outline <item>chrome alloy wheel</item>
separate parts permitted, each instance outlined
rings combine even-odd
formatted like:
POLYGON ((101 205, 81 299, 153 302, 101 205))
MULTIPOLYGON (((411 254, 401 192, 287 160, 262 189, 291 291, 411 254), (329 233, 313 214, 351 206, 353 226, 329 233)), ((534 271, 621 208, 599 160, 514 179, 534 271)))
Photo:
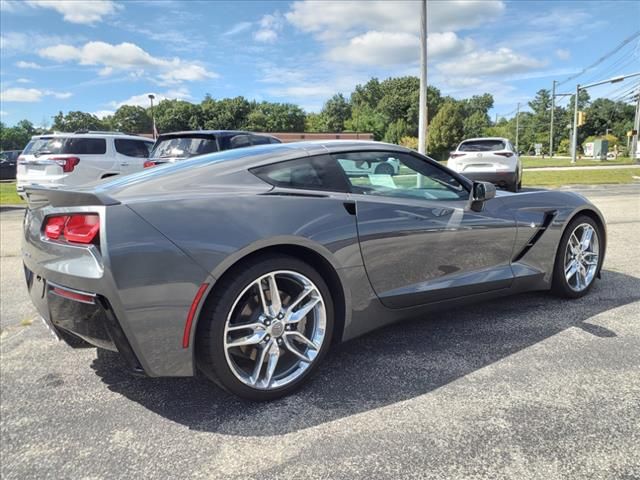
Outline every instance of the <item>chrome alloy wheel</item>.
POLYGON ((270 390, 285 386, 296 380, 309 368, 320 351, 325 338, 326 328, 326 307, 320 291, 310 279, 298 272, 284 270, 270 272, 258 278, 246 287, 235 300, 225 323, 224 336, 224 352, 228 365, 235 376, 245 384, 255 389, 270 390))
POLYGON ((599 243, 598 234, 592 225, 586 223, 582 223, 575 228, 571 234, 565 251, 564 270, 565 277, 569 288, 576 292, 580 292, 586 289, 592 282, 597 272, 599 260, 599 243))

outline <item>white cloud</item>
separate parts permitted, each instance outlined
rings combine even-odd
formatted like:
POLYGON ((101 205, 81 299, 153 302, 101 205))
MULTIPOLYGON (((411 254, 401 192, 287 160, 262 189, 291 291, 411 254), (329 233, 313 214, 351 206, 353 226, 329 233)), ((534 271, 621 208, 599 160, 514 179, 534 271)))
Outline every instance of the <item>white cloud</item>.
POLYGON ((18 68, 29 69, 40 69, 43 67, 42 66, 34 62, 19 61, 15 64, 18 68))
POLYGON ((16 87, 12 88, 8 88, 0 92, 0 97, 3 102, 17 102, 32 103, 41 101, 44 96, 52 96, 59 99, 66 99, 72 96, 72 94, 68 92, 57 92, 49 90, 42 90, 34 88, 25 88, 16 87))
POLYGON ((179 88, 177 89, 169 90, 163 93, 150 92, 132 96, 132 97, 122 101, 113 101, 109 103, 109 106, 116 109, 124 105, 141 106, 146 108, 150 106, 150 101, 148 97, 150 94, 154 95, 154 105, 155 105, 163 100, 167 100, 178 99, 182 100, 191 98, 190 92, 184 88, 179 88))
POLYGON ((248 30, 252 25, 252 23, 250 22, 245 21, 234 24, 229 30, 227 30, 221 35, 226 36, 233 36, 248 30))
POLYGON ((571 53, 569 50, 560 48, 555 51, 556 57, 562 60, 567 60, 571 57, 571 53))
MULTIPOLYGON (((358 1, 341 1, 297 1, 293 3, 289 12, 285 15, 287 20, 302 31, 315 33, 326 39, 335 37, 337 32, 350 32, 357 28, 372 30, 395 32, 416 32, 419 28, 420 4, 414 1, 369 1, 365 3, 358 1)), ((490 0, 481 2, 472 0, 433 1, 428 3, 429 31, 455 31, 474 27, 496 19, 505 9, 504 1, 490 0)))
POLYGON ((39 102, 42 98, 43 92, 37 89, 15 88, 9 88, 4 90, 0 94, 0 98, 5 102, 39 102))
POLYGON ((92 112, 92 114, 100 119, 104 119, 106 117, 113 115, 115 112, 112 110, 100 110, 98 111, 92 112))
POLYGON ((82 41, 82 37, 74 35, 54 35, 33 31, 3 31, 0 37, 0 45, 3 57, 21 54, 32 54, 38 49, 61 43, 76 43, 82 41))
MULTIPOLYGON (((419 60, 419 37, 413 34, 401 32, 387 32, 369 31, 364 34, 353 37, 347 45, 337 46, 330 49, 327 55, 329 59, 338 62, 344 62, 367 65, 393 65, 411 63, 419 60)), ((429 34, 428 41, 428 54, 430 58, 446 55, 459 55, 469 51, 474 43, 469 39, 462 39, 453 32, 436 33, 429 34)))
POLYGON ((1 111, 0 112, 0 117, 5 116, 9 115, 7 114, 9 113, 3 110, 1 111))
POLYGON ((517 74, 545 66, 545 63, 525 55, 518 54, 508 48, 501 48, 494 51, 478 51, 469 53, 452 61, 439 64, 437 68, 441 71, 446 72, 453 72, 457 75, 483 76, 492 75, 517 74))
POLYGON ((274 43, 278 38, 279 34, 282 30, 284 25, 284 18, 278 11, 273 14, 264 15, 258 23, 260 28, 254 33, 254 39, 259 42, 264 43, 274 43))
POLYGON ((81 65, 102 67, 98 73, 102 76, 109 75, 117 70, 124 71, 129 71, 136 77, 142 76, 146 70, 158 71, 159 83, 168 84, 174 84, 186 81, 198 81, 218 77, 218 75, 195 63, 187 62, 176 57, 170 59, 153 56, 135 44, 126 42, 115 45, 99 41, 93 41, 79 47, 66 44, 61 44, 41 49, 37 52, 41 57, 60 62, 76 62, 81 65))
POLYGON ((110 0, 58 0, 54 1, 48 0, 27 0, 27 4, 35 8, 44 8, 53 10, 62 15, 64 20, 71 23, 80 24, 93 24, 100 21, 105 17, 113 14, 120 10, 121 6, 110 0))
POLYGON ((15 83, 28 84, 33 82, 29 79, 25 78, 18 78, 15 83))

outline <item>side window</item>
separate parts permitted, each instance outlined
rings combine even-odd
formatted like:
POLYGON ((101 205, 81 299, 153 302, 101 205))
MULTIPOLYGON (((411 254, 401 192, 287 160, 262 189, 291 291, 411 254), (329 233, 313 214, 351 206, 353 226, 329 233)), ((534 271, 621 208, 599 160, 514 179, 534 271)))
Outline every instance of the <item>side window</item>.
POLYGON ((106 153, 106 142, 104 138, 68 138, 64 144, 63 151, 60 153, 71 154, 99 155, 106 153))
POLYGON ((271 137, 269 140, 270 143, 273 144, 278 144, 283 143, 280 140, 274 137, 271 137))
POLYGON ((301 189, 319 190, 337 192, 348 192, 348 186, 342 173, 331 156, 327 155, 321 155, 282 162, 252 169, 251 172, 264 181, 277 187, 301 189))
POLYGON ((115 139, 114 142, 116 151, 121 154, 127 156, 132 157, 143 158, 147 158, 149 154, 150 142, 146 142, 141 140, 121 139, 115 139))
POLYGON ((230 147, 231 149, 247 147, 251 145, 250 140, 248 135, 242 134, 243 135, 239 135, 233 136, 230 140, 230 147))
POLYGON ((351 152, 339 154, 334 154, 338 164, 347 176, 352 192, 360 194, 432 200, 468 200, 469 192, 457 179, 447 172, 417 157, 404 153, 379 151, 381 152, 351 152))
POLYGON ((268 137, 257 135, 251 135, 251 139, 252 145, 259 145, 270 144, 269 137, 268 137))

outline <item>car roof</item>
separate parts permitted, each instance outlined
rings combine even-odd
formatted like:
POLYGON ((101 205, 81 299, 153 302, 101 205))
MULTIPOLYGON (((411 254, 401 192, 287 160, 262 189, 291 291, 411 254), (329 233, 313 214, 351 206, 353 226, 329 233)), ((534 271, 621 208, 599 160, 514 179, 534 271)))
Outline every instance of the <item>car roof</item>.
POLYGON ((49 138, 54 138, 58 137, 63 138, 67 138, 71 137, 78 138, 107 138, 126 139, 145 140, 153 143, 154 139, 138 135, 133 135, 117 133, 103 133, 97 132, 77 133, 53 132, 55 133, 50 133, 35 135, 31 137, 32 139, 49 138))
POLYGON ((190 130, 186 131, 168 132, 160 135, 160 137, 178 136, 199 135, 228 135, 249 134, 276 138, 271 135, 263 133, 258 132, 254 132, 243 130, 190 130))
POLYGON ((509 141, 509 139, 502 137, 478 137, 476 138, 471 138, 462 140, 460 143, 463 143, 471 141, 493 140, 505 141, 509 141))

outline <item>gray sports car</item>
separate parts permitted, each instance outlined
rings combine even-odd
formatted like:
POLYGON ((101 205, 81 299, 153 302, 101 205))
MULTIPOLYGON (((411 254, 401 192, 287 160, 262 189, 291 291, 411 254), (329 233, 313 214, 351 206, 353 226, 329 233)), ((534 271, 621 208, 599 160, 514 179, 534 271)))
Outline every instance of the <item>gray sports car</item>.
POLYGON ((75 191, 29 188, 23 245, 26 279, 31 298, 51 331, 74 347, 96 347, 120 352, 135 372, 152 376, 193 376, 198 370, 227 390, 248 399, 265 400, 289 394, 309 378, 331 346, 400 319, 472 301, 532 290, 547 290, 572 299, 587 293, 599 275, 605 252, 605 222, 599 210, 578 194, 558 191, 498 192, 492 184, 470 181, 430 159, 402 147, 374 142, 333 141, 267 145, 212 154, 157 168, 75 191), (376 173, 376 164, 399 163, 397 173, 376 173), (348 167, 356 162, 362 173, 348 167))

